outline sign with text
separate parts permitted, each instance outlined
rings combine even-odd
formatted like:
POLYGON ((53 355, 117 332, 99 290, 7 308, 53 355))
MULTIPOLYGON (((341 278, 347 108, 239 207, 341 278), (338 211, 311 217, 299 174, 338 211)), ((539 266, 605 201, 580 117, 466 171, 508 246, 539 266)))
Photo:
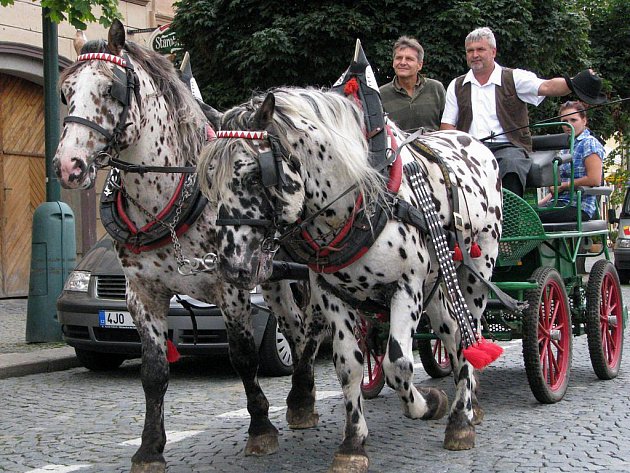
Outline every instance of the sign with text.
POLYGON ((171 23, 161 26, 154 30, 154 31, 149 39, 149 46, 152 50, 165 55, 174 53, 174 52, 183 49, 175 36, 175 32, 169 28, 171 23))

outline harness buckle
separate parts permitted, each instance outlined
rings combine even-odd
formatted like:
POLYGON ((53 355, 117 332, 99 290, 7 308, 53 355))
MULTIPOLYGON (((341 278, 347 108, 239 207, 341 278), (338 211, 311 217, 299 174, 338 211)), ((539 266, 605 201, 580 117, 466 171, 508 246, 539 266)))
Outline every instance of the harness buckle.
POLYGON ((453 212, 454 223, 454 227, 460 232, 464 232, 464 221, 462 215, 456 212, 453 212))

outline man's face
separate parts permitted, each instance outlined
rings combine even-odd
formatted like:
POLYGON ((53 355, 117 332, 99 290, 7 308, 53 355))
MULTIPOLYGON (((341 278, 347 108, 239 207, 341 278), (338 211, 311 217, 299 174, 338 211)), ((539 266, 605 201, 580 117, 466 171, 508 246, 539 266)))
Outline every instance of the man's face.
POLYGON ((487 72, 491 72, 493 69, 494 61, 496 54, 496 48, 491 47, 486 38, 479 40, 465 43, 466 51, 466 58, 468 66, 476 73, 487 72))
POLYGON ((422 67, 422 62, 418 62, 418 54, 416 50, 408 47, 401 47, 396 50, 393 61, 393 67, 399 79, 410 78, 416 78, 418 73, 422 67))

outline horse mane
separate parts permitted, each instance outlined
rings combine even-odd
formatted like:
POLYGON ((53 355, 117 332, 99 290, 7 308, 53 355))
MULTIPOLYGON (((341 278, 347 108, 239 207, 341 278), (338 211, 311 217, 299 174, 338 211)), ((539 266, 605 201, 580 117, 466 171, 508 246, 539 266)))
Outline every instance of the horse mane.
MULTIPOLYGON (((335 173, 347 181, 348 185, 357 184, 358 188, 367 197, 366 201, 374 200, 384 192, 383 176, 369 165, 368 145, 363 129, 363 113, 353 101, 337 93, 326 89, 284 87, 269 90, 275 97, 275 112, 273 116, 274 133, 284 149, 294 154, 295 142, 299 140, 308 143, 315 156, 325 143, 327 153, 333 156, 335 173)), ((240 149, 249 148, 247 152, 256 153, 248 140, 219 139, 209 145, 203 153, 198 167, 200 174, 202 187, 211 200, 219 200, 231 179, 234 163, 234 153, 240 149), (213 166, 213 175, 209 180, 204 174, 208 172, 209 165, 213 166)), ((226 111, 223 116, 221 130, 250 130, 253 116, 264 100, 266 92, 253 97, 250 101, 226 111)), ((321 166, 321 161, 312 159, 313 156, 303 154, 296 156, 305 168, 321 166)))
MULTIPOLYGON (((163 97, 172 114, 173 123, 180 142, 180 149, 188 161, 196 162, 205 140, 205 116, 199 104, 189 91, 171 62, 164 56, 128 40, 125 44, 125 51, 136 68, 144 70, 154 83, 159 95, 163 97)), ((85 43, 80 54, 91 53, 109 53, 106 40, 93 40, 85 43)), ((63 71, 60 76, 60 84, 86 63, 82 62, 75 62, 63 71)), ((104 61, 99 61, 97 67, 112 78, 111 68, 104 61)))

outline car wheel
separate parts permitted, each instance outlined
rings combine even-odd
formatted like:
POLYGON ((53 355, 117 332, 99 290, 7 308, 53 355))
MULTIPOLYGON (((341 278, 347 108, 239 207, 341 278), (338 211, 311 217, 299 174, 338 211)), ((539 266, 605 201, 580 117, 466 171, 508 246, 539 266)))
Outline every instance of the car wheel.
POLYGON ((275 316, 270 313, 259 351, 260 369, 263 374, 270 376, 285 376, 290 375, 293 371, 293 363, 290 345, 284 335, 279 330, 275 316))
POLYGON ((121 354, 104 353, 75 348, 76 355, 82 365, 90 370, 99 372, 115 370, 120 367, 127 357, 121 354))

